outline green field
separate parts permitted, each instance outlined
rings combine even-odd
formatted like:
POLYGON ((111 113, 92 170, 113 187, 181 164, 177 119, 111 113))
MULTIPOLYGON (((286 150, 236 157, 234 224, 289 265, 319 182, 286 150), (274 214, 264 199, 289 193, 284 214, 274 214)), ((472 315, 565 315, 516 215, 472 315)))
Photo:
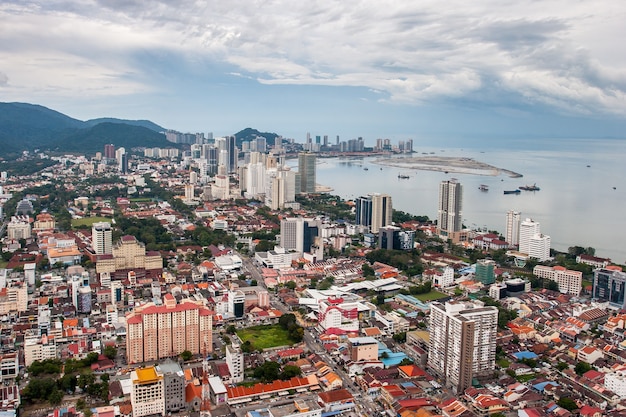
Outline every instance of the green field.
POLYGON ((77 219, 72 219, 71 223, 73 228, 83 227, 86 226, 90 227, 94 224, 92 223, 103 222, 111 222, 111 218, 99 217, 85 217, 87 218, 77 219))
POLYGON ((436 300, 447 297, 449 296, 440 292, 434 290, 427 293, 415 295, 416 298, 424 302, 436 300))
POLYGON ((264 325, 260 326, 256 326, 237 330, 237 334, 242 342, 250 341, 254 349, 259 350, 275 347, 288 345, 292 345, 293 342, 289 339, 287 331, 282 329, 279 325, 264 325))

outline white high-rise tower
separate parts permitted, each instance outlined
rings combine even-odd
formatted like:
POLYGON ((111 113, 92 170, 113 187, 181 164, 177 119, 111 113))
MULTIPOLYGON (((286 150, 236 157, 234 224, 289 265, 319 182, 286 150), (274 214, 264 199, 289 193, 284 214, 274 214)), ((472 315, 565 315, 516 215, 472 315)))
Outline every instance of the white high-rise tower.
POLYGON ((449 180, 440 182, 439 194, 438 213, 438 228, 441 234, 447 235, 462 230, 462 185, 454 180, 449 180))
POLYGON ((96 255, 108 254, 112 254, 112 233, 111 224, 108 222, 97 222, 92 225, 92 247, 96 255))
POLYGON ((519 245, 519 241, 521 216, 521 212, 509 210, 506 216, 506 230, 505 239, 507 243, 512 246, 516 246, 519 245))

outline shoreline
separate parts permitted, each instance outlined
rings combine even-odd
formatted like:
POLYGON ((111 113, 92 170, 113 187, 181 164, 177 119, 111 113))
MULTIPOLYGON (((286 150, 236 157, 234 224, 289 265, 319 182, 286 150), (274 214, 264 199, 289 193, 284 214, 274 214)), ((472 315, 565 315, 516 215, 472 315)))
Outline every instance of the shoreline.
POLYGON ((420 170, 435 171, 449 173, 458 173, 474 175, 491 176, 506 175, 512 178, 522 178, 523 174, 510 170, 494 166, 471 158, 461 157, 425 156, 402 158, 376 158, 371 162, 375 164, 403 169, 420 170))

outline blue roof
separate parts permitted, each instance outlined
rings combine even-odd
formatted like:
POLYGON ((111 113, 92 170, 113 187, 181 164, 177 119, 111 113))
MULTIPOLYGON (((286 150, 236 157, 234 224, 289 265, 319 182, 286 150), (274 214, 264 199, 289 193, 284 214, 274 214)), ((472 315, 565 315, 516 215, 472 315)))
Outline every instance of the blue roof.
POLYGON ((560 386, 558 383, 551 381, 547 381, 539 383, 533 385, 532 388, 542 393, 547 385, 560 386))
POLYGON ((538 358, 538 354, 537 356, 535 353, 528 351, 523 351, 512 354, 514 357, 519 360, 520 359, 534 359, 538 358))

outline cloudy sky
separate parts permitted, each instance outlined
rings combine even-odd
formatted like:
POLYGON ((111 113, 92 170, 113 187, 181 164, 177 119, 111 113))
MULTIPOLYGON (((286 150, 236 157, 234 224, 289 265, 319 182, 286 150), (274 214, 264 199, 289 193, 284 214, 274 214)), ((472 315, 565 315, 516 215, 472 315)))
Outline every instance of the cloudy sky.
POLYGON ((348 138, 363 136, 369 143, 378 137, 415 138, 458 136, 468 137, 573 136, 604 137, 626 136, 626 2, 615 0, 484 0, 308 1, 276 0, 258 1, 56 0, 24 1, 0 0, 0 101, 17 101, 41 104, 82 120, 105 116, 148 119, 171 129, 229 134, 249 126, 302 140, 308 132, 348 138))

